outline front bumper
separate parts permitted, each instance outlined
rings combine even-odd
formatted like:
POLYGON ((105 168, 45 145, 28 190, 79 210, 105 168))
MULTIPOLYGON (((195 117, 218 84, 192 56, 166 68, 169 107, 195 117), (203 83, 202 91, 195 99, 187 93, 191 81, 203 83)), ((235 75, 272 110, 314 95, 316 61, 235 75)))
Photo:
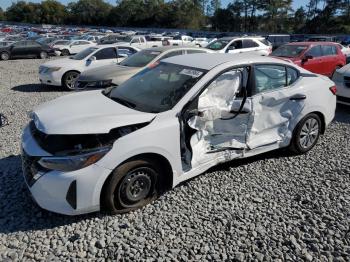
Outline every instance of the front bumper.
POLYGON ((58 213, 68 215, 75 215, 92 212, 100 210, 100 189, 106 177, 111 173, 111 170, 102 167, 96 164, 94 164, 79 170, 68 172, 64 172, 41 169, 37 161, 43 156, 50 156, 50 154, 42 149, 36 142, 31 133, 29 127, 26 127, 22 137, 22 145, 23 173, 26 183, 36 203, 41 207, 47 210, 58 213))
POLYGON ((54 71, 56 72, 44 73, 39 73, 39 79, 41 83, 46 85, 61 86, 61 80, 63 75, 62 72, 58 71, 54 71))

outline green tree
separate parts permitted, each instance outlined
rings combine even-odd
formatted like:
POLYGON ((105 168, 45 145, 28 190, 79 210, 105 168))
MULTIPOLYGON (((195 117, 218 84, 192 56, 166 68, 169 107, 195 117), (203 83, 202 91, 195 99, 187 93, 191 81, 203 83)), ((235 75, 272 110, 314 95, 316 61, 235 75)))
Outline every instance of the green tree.
POLYGON ((67 16, 66 7, 57 1, 55 0, 46 0, 41 3, 41 23, 56 24, 62 24, 64 23, 67 16))
POLYGON ((41 11, 40 4, 34 3, 31 2, 27 3, 23 1, 19 1, 19 2, 14 3, 7 9, 6 14, 6 18, 10 21, 22 22, 27 23, 40 23, 41 17, 41 11))
POLYGON ((105 22, 105 20, 112 8, 112 6, 102 0, 80 0, 77 2, 70 2, 67 7, 69 15, 69 22, 74 24, 87 25, 103 25, 105 22))
POLYGON ((5 19, 5 14, 2 8, 0 6, 0 21, 4 21, 5 19))

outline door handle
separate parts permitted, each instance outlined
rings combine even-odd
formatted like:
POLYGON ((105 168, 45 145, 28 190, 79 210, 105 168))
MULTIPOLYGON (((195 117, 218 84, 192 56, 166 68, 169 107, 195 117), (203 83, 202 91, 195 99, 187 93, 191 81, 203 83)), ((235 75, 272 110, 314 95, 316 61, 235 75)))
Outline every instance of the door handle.
POLYGON ((298 95, 297 95, 290 97, 290 99, 288 100, 294 101, 305 100, 306 99, 306 95, 300 94, 298 95))

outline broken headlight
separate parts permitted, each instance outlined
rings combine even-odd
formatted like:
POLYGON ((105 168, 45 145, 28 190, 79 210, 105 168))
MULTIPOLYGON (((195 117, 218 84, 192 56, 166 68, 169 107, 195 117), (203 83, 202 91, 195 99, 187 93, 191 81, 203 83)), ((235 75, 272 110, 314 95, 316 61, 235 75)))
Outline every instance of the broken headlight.
POLYGON ((81 169, 95 163, 100 160, 103 156, 109 152, 112 147, 110 146, 100 148, 91 150, 90 150, 78 155, 67 156, 63 156, 43 157, 38 161, 41 166, 45 168, 50 170, 54 170, 66 172, 81 169))

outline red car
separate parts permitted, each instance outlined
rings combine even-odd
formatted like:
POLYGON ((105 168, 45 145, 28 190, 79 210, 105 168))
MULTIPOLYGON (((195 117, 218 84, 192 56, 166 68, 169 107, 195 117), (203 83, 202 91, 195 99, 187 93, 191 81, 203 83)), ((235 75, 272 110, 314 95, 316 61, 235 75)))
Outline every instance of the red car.
POLYGON ((290 60, 294 63, 312 72, 330 77, 332 76, 336 69, 340 68, 346 64, 346 58, 337 44, 332 42, 296 42, 284 45, 278 48, 269 55, 271 56, 278 57, 285 60, 290 60))

